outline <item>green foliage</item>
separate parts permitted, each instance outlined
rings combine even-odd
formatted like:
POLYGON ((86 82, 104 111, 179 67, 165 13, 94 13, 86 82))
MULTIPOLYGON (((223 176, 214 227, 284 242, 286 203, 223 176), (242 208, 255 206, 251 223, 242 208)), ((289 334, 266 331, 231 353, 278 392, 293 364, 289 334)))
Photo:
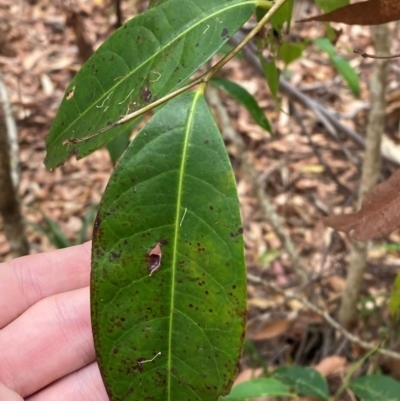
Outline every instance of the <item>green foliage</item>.
POLYGON ((263 67, 266 79, 272 95, 277 101, 277 96, 279 88, 279 85, 280 73, 276 66, 276 64, 274 60, 267 61, 262 57, 260 57, 261 63, 263 67))
POLYGON ((389 308, 390 314, 398 320, 400 316, 400 274, 398 274, 395 280, 393 292, 392 292, 389 303, 389 308))
POLYGON ((350 386, 353 391, 358 398, 363 401, 376 401, 380 400, 389 401, 400 401, 400 382, 397 381, 390 377, 381 375, 367 375, 359 378, 353 381, 350 386))
POLYGON ((291 20, 294 2, 294 0, 287 0, 273 16, 271 19, 271 24, 274 29, 279 32, 282 30, 284 24, 287 23, 289 26, 291 20))
POLYGON ((278 57, 285 63, 286 68, 289 64, 298 59, 301 58, 302 54, 308 43, 308 41, 300 41, 302 42, 297 42, 293 43, 285 42, 279 47, 278 53, 278 57))
POLYGON ((354 69, 349 63, 349 62, 338 55, 337 56, 335 48, 332 44, 327 38, 319 38, 315 40, 317 47, 327 53, 329 57, 333 64, 341 75, 347 83, 355 96, 359 97, 360 93, 360 88, 359 79, 357 74, 354 69))
POLYGON ((170 0, 139 15, 117 30, 92 56, 81 69, 69 85, 47 139, 47 152, 45 163, 47 167, 53 168, 61 164, 75 152, 78 158, 84 157, 113 139, 126 130, 126 125, 107 129, 116 121, 127 114, 140 109, 186 83, 193 73, 212 56, 249 17, 255 9, 256 2, 248 0, 170 0))
POLYGON ((386 250, 389 251, 400 252, 400 244, 398 243, 391 243, 387 244, 382 244, 381 247, 386 250))
POLYGON ((229 392, 230 383, 236 372, 236 364, 241 352, 246 312, 246 282, 240 214, 233 173, 223 142, 202 93, 198 91, 177 97, 160 110, 141 131, 121 158, 112 176, 100 206, 95 224, 92 261, 92 321, 99 364, 108 390, 117 399, 125 399, 126 394, 136 400, 151 396, 155 399, 185 400, 193 396, 204 401, 215 400, 218 396, 229 392), (149 253, 158 242, 162 249, 161 267, 153 275, 149 275, 149 253), (154 361, 139 368, 141 358, 149 360, 161 352, 154 361), (130 361, 122 369, 124 361, 130 361))
POLYGON ((273 372, 273 377, 278 379, 301 395, 310 396, 322 400, 329 400, 329 391, 327 383, 324 377, 317 371, 311 368, 298 366, 292 366, 290 367, 280 367, 273 372))
POLYGON ((43 219, 42 223, 38 224, 27 221, 26 224, 30 226, 37 231, 43 234, 50 242, 55 248, 60 249, 83 243, 86 239, 86 235, 89 227, 93 224, 94 218, 97 208, 95 205, 91 205, 88 209, 83 219, 81 228, 77 234, 75 241, 71 241, 62 231, 59 224, 55 221, 43 213, 42 214, 43 219))
POLYGON ((245 107, 252 117, 257 124, 262 128, 266 130, 270 133, 272 133, 272 129, 268 120, 263 111, 260 107, 257 102, 251 94, 245 89, 241 86, 229 80, 215 77, 211 79, 211 83, 224 90, 233 98, 245 107))
POLYGON ((262 397, 283 397, 298 398, 294 394, 290 392, 289 388, 281 382, 273 378, 260 378, 247 381, 234 386, 230 394, 224 397, 220 398, 221 401, 245 401, 246 399, 262 397))

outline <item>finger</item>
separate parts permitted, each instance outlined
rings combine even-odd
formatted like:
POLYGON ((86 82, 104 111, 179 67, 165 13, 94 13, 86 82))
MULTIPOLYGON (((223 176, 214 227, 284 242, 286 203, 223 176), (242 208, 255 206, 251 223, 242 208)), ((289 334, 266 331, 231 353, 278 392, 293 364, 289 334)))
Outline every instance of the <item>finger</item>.
POLYGON ((93 363, 55 382, 32 396, 27 398, 26 401, 85 401, 89 400, 94 401, 109 401, 104 385, 101 378, 97 363, 93 363))
POLYGON ((89 285, 90 272, 90 253, 91 241, 85 244, 51 252, 22 257, 0 265, 0 329, 8 324, 35 303, 41 299, 59 293, 85 287, 89 285))
POLYGON ((0 400, 9 401, 24 401, 22 397, 18 394, 7 387, 4 384, 0 383, 0 400))
POLYGON ((45 299, 37 303, 17 319, 0 331, 0 381, 24 397, 30 395, 56 380, 87 365, 95 360, 93 341, 91 330, 89 300, 89 288, 62 293, 45 299))

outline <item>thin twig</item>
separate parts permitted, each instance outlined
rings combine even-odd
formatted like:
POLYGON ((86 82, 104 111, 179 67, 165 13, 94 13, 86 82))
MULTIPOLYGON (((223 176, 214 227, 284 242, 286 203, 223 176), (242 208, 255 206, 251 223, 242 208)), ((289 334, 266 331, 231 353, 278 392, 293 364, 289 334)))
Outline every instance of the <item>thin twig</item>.
POLYGON ((400 54, 391 55, 387 56, 381 56, 369 54, 363 51, 359 50, 354 50, 353 52, 357 54, 360 54, 363 58, 367 58, 384 60, 398 58, 400 57, 400 54))
POLYGON ((367 342, 354 335, 347 330, 334 319, 326 312, 322 310, 302 296, 288 290, 284 290, 272 282, 264 280, 250 273, 247 274, 248 281, 254 284, 260 284, 268 288, 281 295, 286 299, 292 299, 300 302, 309 309, 321 317, 332 327, 338 331, 351 342, 357 344, 365 349, 374 350, 378 353, 395 359, 400 360, 400 354, 390 350, 381 348, 376 350, 377 346, 367 342))

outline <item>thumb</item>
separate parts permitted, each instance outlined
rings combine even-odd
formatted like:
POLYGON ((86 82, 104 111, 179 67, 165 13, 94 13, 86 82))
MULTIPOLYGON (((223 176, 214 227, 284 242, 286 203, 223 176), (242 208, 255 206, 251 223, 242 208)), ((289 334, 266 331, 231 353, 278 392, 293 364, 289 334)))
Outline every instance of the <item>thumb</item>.
POLYGON ((15 401, 24 401, 22 397, 18 394, 10 389, 0 382, 0 400, 15 401))

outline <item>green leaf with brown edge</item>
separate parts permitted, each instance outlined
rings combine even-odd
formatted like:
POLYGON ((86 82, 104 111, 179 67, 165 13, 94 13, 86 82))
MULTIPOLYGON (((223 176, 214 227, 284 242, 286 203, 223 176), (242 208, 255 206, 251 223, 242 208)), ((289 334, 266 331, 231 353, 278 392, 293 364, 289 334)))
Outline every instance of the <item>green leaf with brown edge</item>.
POLYGON ((236 373, 245 329, 246 303, 246 275, 239 205, 233 173, 223 141, 201 91, 196 91, 179 96, 160 109, 132 142, 115 169, 102 200, 95 224, 92 255, 91 294, 92 324, 98 363, 111 400, 116 401, 152 400, 157 401, 193 400, 212 401, 228 393, 236 373))
POLYGON ((235 33, 251 15, 255 9, 257 0, 170 0, 135 17, 115 32, 92 56, 81 69, 69 85, 46 141, 47 153, 45 163, 47 167, 52 168, 62 164, 71 154, 76 154, 78 159, 84 157, 113 139, 125 130, 124 126, 111 127, 113 123, 129 113, 139 110, 185 84, 194 72, 217 52, 222 45, 235 33))

